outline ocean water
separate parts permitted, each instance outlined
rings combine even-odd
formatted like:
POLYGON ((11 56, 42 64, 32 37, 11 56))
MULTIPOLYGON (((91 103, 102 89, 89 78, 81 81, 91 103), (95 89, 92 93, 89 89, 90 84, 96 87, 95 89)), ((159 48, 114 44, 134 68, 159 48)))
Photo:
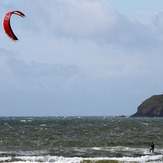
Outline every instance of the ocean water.
POLYGON ((48 162, 59 163, 133 163, 140 162, 159 163, 163 163, 163 118, 133 118, 99 117, 0 117, 0 162, 7 162, 32 163, 43 162, 50 163, 48 162), (155 144, 155 153, 149 153, 150 144, 153 140, 155 144))

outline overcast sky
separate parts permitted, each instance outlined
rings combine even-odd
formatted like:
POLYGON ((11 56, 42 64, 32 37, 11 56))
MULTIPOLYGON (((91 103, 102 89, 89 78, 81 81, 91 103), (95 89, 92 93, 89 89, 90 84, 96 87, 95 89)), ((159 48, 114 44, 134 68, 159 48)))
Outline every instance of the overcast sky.
POLYGON ((0 28, 0 116, 99 116, 130 115, 135 113, 139 105, 146 99, 154 95, 163 93, 163 0, 157 0, 89 0, 0 0, 0 17, 1 23, 6 12, 18 10, 25 14, 27 18, 22 18, 16 15, 12 15, 11 21, 11 25, 15 34, 19 40, 17 43, 13 42, 5 33, 2 26, 0 28))

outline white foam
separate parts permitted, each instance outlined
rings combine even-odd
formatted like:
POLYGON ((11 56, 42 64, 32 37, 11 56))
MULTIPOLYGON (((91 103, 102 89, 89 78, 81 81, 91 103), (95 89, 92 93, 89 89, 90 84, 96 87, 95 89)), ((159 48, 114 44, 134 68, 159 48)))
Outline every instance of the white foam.
POLYGON ((39 126, 46 126, 46 124, 42 124, 39 126))
POLYGON ((119 158, 113 157, 114 158, 106 157, 89 158, 76 157, 68 158, 70 157, 65 157, 59 156, 61 157, 55 156, 30 156, 16 157, 16 158, 26 162, 31 162, 35 163, 38 162, 42 162, 49 163, 47 162, 60 163, 81 163, 83 161, 94 161, 107 160, 105 161, 110 160, 120 161, 127 162, 146 162, 150 161, 150 162, 154 161, 155 163, 155 161, 159 162, 157 161, 163 162, 163 155, 153 155, 151 156, 147 155, 149 156, 133 157, 123 157, 119 158))
POLYGON ((143 162, 152 161, 163 160, 163 156, 161 155, 158 155, 154 156, 148 156, 134 157, 127 157, 117 158, 113 158, 113 160, 121 161, 136 162, 143 162))
POLYGON ((32 163, 39 162, 44 162, 49 163, 47 162, 60 163, 79 163, 84 160, 83 159, 83 158, 78 157, 68 158, 60 156, 61 157, 55 156, 34 156, 30 157, 26 156, 27 157, 16 157, 16 158, 26 162, 34 162, 32 163))
POLYGON ((9 161, 13 158, 11 157, 0 157, 0 162, 5 161, 9 161))
MULTIPOLYGON (((98 152, 98 150, 101 151, 109 151, 114 152, 118 151, 129 152, 135 152, 135 153, 139 151, 139 153, 145 154, 149 154, 148 153, 149 150, 145 148, 134 148, 121 146, 111 147, 108 146, 104 147, 92 147, 87 149, 97 150, 98 152)), ((84 148, 85 150, 88 148, 84 148)))
MULTIPOLYGON (((126 152, 131 151, 135 153, 135 150, 144 156, 138 157, 131 157, 133 156, 127 157, 95 157, 91 158, 75 157, 52 156, 48 155, 45 156, 41 155, 47 153, 47 151, 36 151, 31 153, 30 151, 22 152, 14 152, 12 151, 8 152, 0 151, 0 154, 5 153, 11 153, 20 154, 24 156, 19 156, 15 157, 15 158, 21 160, 17 163, 25 162, 30 163, 35 163, 42 162, 47 163, 51 162, 56 163, 80 163, 84 161, 90 161, 94 162, 98 161, 111 160, 122 162, 139 162, 141 163, 146 162, 155 163, 155 162, 159 163, 163 162, 163 155, 161 154, 163 150, 163 149, 159 149, 159 153, 155 154, 156 153, 152 154, 147 151, 147 149, 139 148, 141 149, 127 147, 120 146, 116 147, 97 147, 83 148, 77 149, 79 148, 74 148, 75 151, 84 151, 92 149, 92 150, 96 150, 112 151, 112 152, 117 151, 124 151, 126 152)), ((9 157, 0 157, 0 162, 6 161, 10 161, 14 158, 9 157)))
POLYGON ((20 120, 20 122, 25 123, 27 121, 25 120, 20 120))

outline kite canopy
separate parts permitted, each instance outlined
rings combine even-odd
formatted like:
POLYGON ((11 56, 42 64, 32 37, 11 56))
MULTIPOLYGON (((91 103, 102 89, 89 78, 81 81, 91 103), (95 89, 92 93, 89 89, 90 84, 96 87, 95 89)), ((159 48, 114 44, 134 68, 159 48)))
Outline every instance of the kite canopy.
POLYGON ((13 41, 18 41, 18 39, 13 32, 10 24, 10 19, 12 14, 15 14, 20 16, 24 18, 25 16, 22 12, 18 11, 10 11, 12 12, 8 12, 5 16, 3 20, 3 26, 6 33, 13 41))

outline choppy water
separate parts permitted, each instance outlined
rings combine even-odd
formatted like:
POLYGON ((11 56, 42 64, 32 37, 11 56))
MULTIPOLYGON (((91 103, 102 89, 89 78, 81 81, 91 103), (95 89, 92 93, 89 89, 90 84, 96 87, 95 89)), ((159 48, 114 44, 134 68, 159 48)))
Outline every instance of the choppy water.
POLYGON ((43 162, 66 163, 106 163, 129 162, 163 162, 163 118, 124 118, 102 117, 0 117, 0 162, 43 162), (149 151, 149 145, 153 140, 155 143, 155 153, 151 154, 149 151))

